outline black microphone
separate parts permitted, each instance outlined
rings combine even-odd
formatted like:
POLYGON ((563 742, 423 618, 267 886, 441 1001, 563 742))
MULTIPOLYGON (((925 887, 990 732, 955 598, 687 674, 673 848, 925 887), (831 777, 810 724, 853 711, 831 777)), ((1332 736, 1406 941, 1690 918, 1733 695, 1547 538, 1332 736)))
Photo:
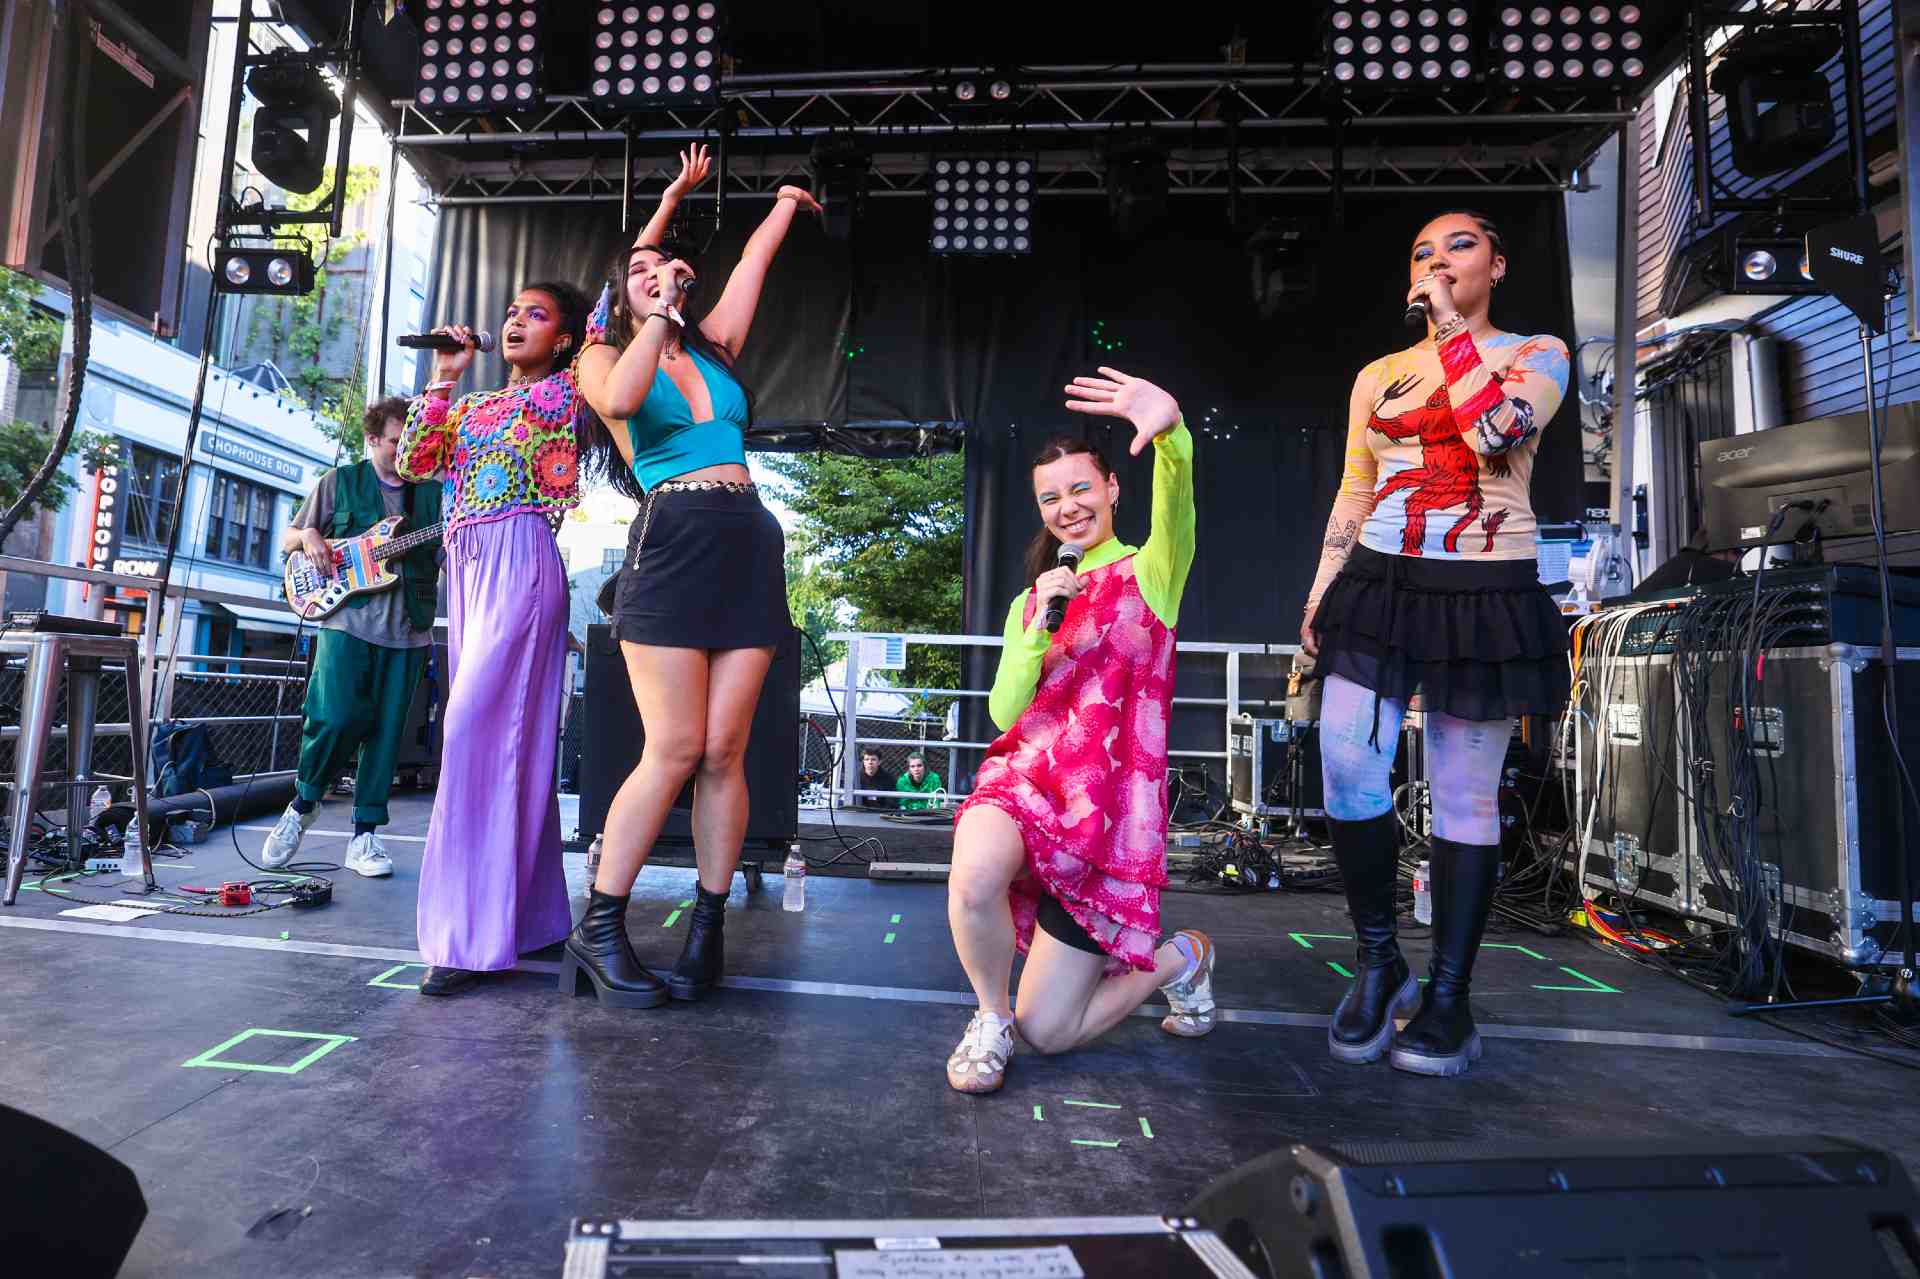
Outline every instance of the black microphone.
POLYGON ((457 352, 470 346, 480 352, 492 352, 495 348, 495 338, 491 333, 481 331, 473 333, 466 343, 448 335, 436 333, 398 336, 395 343, 403 348, 420 349, 448 352, 457 352))
MULTIPOLYGON (((1058 595, 1049 600, 1046 609, 1046 626, 1049 633, 1057 633, 1064 620, 1064 615, 1070 601, 1068 596, 1058 595)), ((1079 546, 1063 542, 1056 552, 1056 566, 1076 570, 1083 553, 1079 546)))
POLYGON ((1404 323, 1411 329, 1423 329, 1427 324, 1430 314, 1427 300, 1421 298, 1408 305, 1404 317, 1404 323))

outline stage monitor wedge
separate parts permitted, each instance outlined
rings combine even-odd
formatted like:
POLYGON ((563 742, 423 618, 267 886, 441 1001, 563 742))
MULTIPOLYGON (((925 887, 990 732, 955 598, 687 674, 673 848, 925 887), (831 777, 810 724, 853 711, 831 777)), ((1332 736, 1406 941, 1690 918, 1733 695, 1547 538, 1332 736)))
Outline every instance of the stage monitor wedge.
POLYGON ((72 200, 71 144, 80 145, 90 200, 91 273, 96 304, 164 337, 175 333, 213 0, 145 0, 86 15, 76 6, 18 3, 0 5, 0 116, 9 123, 0 133, 0 263, 65 287, 71 266, 62 210, 55 202, 54 163, 66 165, 60 186, 72 200))

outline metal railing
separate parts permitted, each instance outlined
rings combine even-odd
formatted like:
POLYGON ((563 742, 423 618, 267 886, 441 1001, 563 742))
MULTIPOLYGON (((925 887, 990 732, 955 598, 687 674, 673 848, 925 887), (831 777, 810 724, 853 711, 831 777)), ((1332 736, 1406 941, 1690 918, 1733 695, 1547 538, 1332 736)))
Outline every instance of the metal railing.
MULTIPOLYGON (((899 800, 902 794, 892 787, 862 786, 860 752, 869 745, 881 750, 883 775, 893 777, 903 770, 907 750, 920 750, 932 759, 938 751, 948 763, 942 779, 947 797, 963 797, 970 788, 961 784, 974 770, 961 771, 963 759, 973 766, 992 742, 945 737, 945 723, 937 717, 898 717, 861 713, 861 701, 871 697, 986 699, 988 689, 864 684, 861 654, 864 642, 900 640, 903 644, 965 649, 1000 649, 1003 642, 1000 636, 835 632, 826 638, 846 645, 844 676, 840 684, 826 686, 837 713, 823 716, 816 712, 803 713, 800 731, 803 769, 817 756, 824 723, 833 725, 838 758, 828 757, 831 801, 840 807, 856 806, 860 800, 899 800)), ((1182 658, 1222 658, 1223 695, 1174 695, 1173 707, 1219 708, 1213 729, 1180 731, 1178 716, 1169 736, 1169 760, 1221 764, 1227 760, 1227 724, 1247 707, 1270 707, 1284 698, 1250 692, 1246 678, 1252 665, 1293 659, 1299 643, 1215 643, 1177 642, 1176 651, 1182 658)), ((1189 674, 1189 660, 1176 667, 1176 690, 1189 674)), ((1285 673, 1269 670, 1262 675, 1284 687, 1285 673)))

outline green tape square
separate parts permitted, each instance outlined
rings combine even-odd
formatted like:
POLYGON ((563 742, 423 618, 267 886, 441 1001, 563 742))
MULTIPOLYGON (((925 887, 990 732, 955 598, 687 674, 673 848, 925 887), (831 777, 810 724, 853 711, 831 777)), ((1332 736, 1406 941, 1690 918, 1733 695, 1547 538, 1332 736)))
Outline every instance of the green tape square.
POLYGON ((182 1064, 182 1068, 210 1068, 290 1075, 296 1074, 345 1043, 355 1042, 357 1037, 344 1035, 251 1028, 182 1064), (256 1036, 264 1036, 321 1041, 308 1054, 290 1065, 264 1065, 220 1060, 220 1054, 256 1036))
POLYGON ((427 969, 428 965, 421 963, 400 963, 386 970, 367 983, 371 987, 418 992, 419 983, 404 983, 389 981, 394 975, 406 969, 413 968, 427 969))

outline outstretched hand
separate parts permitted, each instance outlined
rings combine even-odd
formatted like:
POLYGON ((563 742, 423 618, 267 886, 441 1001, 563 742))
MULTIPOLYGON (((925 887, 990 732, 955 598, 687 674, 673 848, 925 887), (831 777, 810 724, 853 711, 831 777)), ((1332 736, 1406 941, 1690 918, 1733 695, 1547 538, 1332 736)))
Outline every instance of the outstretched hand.
POLYGON ((798 186, 787 185, 780 187, 776 195, 776 201, 780 199, 793 199, 799 209, 819 215, 823 213, 823 207, 807 189, 798 186))
POLYGON ((1172 430, 1183 418, 1178 403, 1168 392, 1146 380, 1129 376, 1113 368, 1100 366, 1100 377, 1079 376, 1064 389, 1070 397, 1065 406, 1075 412, 1125 418, 1136 427, 1136 435, 1129 448, 1130 454, 1138 457, 1155 438, 1172 430))
POLYGON ((709 174, 711 161, 708 147, 703 144, 695 144, 680 153, 681 169, 679 174, 668 187, 668 195, 683 196, 703 183, 709 174))

